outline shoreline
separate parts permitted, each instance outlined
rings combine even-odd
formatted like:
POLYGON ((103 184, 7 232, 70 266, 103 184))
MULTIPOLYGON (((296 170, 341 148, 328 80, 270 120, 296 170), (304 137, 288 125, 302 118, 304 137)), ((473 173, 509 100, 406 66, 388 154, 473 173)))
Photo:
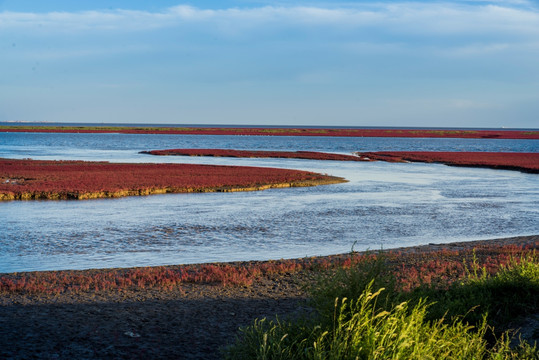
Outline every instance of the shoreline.
POLYGON ((87 161, 65 161, 17 159, 0 159, 0 201, 23 200, 82 200, 100 198, 115 198, 129 196, 142 196, 155 194, 176 193, 255 191, 273 188, 304 187, 342 183, 347 181, 342 178, 300 170, 259 167, 191 164, 116 163, 87 161))
POLYGON ((163 127, 111 126, 49 126, 9 125, 0 127, 0 132, 26 132, 49 133, 108 133, 131 134, 175 134, 198 135, 228 135, 251 136, 324 136, 347 137, 402 137, 423 138, 427 137, 438 138, 512 139, 539 139, 539 130, 484 130, 450 129, 395 129, 373 128, 366 129, 346 128, 296 128, 262 127, 258 128, 238 127, 163 127))
POLYGON ((178 264, 159 265, 124 267, 112 267, 80 269, 44 270, 19 271, 11 272, 0 272, 0 277, 8 275, 17 275, 47 273, 79 273, 88 272, 123 271, 131 269, 162 268, 166 268, 175 269, 183 267, 197 267, 209 265, 218 265, 239 267, 249 264, 256 264, 286 262, 295 262, 307 259, 315 259, 320 260, 324 259, 331 260, 348 257, 352 254, 381 253, 402 253, 406 254, 411 253, 428 253, 448 249, 460 251, 475 248, 483 248, 491 246, 506 246, 510 245, 521 246, 529 245, 535 243, 539 249, 539 234, 535 235, 521 235, 506 237, 479 240, 448 242, 446 243, 431 243, 420 245, 382 249, 373 249, 358 251, 353 250, 349 252, 326 255, 318 255, 296 258, 286 258, 262 260, 240 260, 209 262, 178 264))
POLYGON ((399 162, 403 163, 410 162, 435 163, 439 163, 451 166, 467 167, 486 168, 501 170, 511 170, 534 174, 539 173, 539 153, 522 153, 500 152, 456 152, 424 151, 379 151, 377 152, 359 152, 353 153, 363 161, 383 161, 392 163, 399 162))
MULTIPOLYGON (((128 267, 98 268, 93 268, 78 270, 59 270, 21 271, 4 273, 0 272, 0 299, 15 292, 6 291, 6 283, 1 281, 7 278, 19 279, 34 276, 44 279, 44 275, 51 274, 69 280, 69 276, 78 277, 83 274, 87 274, 91 276, 101 277, 105 274, 115 273, 119 276, 125 276, 131 271, 150 269, 161 269, 165 270, 193 272, 211 267, 218 267, 224 270, 230 270, 236 268, 248 269, 246 271, 258 271, 258 267, 267 264, 271 264, 286 273, 292 273, 298 271, 317 271, 317 265, 324 263, 339 263, 354 256, 377 253, 409 256, 432 253, 449 250, 454 252, 469 251, 473 249, 492 249, 510 246, 523 248, 528 247, 539 250, 539 234, 537 235, 527 235, 480 240, 452 242, 446 243, 431 243, 423 245, 385 249, 377 249, 319 256, 285 259, 258 260, 202 263, 128 267), (314 264, 314 270, 308 268, 307 264, 314 264)), ((174 285, 180 287, 188 284, 195 285, 232 286, 250 286, 259 279, 253 278, 251 283, 245 283, 241 281, 235 282, 218 276, 214 278, 207 275, 199 280, 190 279, 181 281, 174 285)), ((57 298, 63 294, 93 292, 93 290, 74 291, 66 289, 68 291, 52 294, 57 298)), ((50 295, 50 292, 28 292, 20 296, 50 295)), ((144 286, 138 289, 136 285, 128 289, 119 288, 116 290, 144 290, 151 288, 144 286)), ((171 289, 158 289, 154 288, 151 290, 166 291, 171 289)), ((279 273, 271 270, 267 273, 279 273)), ((109 291, 110 289, 96 291, 109 291)))
POLYGON ((359 156, 342 154, 322 152, 306 151, 271 151, 249 150, 221 149, 190 149, 175 149, 153 150, 139 152, 140 154, 144 154, 156 156, 178 156, 201 157, 217 157, 240 158, 267 158, 317 160, 346 161, 362 161, 359 156))
MULTIPOLYGON (((220 349, 234 341, 240 327, 249 325, 257 318, 277 316, 281 319, 309 313, 308 296, 305 286, 314 282, 319 271, 324 271, 322 267, 318 270, 287 271, 265 274, 249 285, 224 285, 220 283, 189 283, 169 289, 142 288, 126 289, 115 291, 89 291, 76 293, 46 294, 0 294, 0 358, 20 359, 35 358, 70 359, 74 358, 95 359, 109 358, 120 359, 148 358, 161 359, 173 358, 217 360, 221 358, 220 349)), ((481 260, 504 257, 519 250, 523 245, 535 250, 539 248, 539 235, 442 244, 432 244, 391 250, 395 255, 390 259, 395 269, 399 269, 424 263, 449 260, 462 263, 462 259, 476 256, 481 260)), ((326 260, 333 262, 352 257, 355 253, 316 258, 322 262, 326 260)), ((243 267, 254 262, 237 262, 228 264, 237 267, 243 267)), ((95 270, 83 270, 78 273, 103 272, 95 270)), ((268 263, 279 264, 279 261, 256 263, 261 264, 268 263)))
POLYGON ((539 153, 494 152, 428 151, 388 151, 366 152, 355 152, 351 155, 308 151, 268 151, 224 149, 188 149, 170 149, 142 151, 138 153, 159 156, 223 157, 238 158, 281 158, 298 159, 366 162, 381 161, 392 163, 398 162, 402 163, 411 162, 438 163, 453 166, 484 168, 519 171, 526 173, 539 173, 539 153))

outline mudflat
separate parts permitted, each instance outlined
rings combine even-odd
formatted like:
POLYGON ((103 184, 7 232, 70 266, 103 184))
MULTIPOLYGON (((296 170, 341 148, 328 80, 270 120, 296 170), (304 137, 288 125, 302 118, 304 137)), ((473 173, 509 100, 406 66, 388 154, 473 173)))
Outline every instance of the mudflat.
MULTIPOLYGON (((238 332, 238 327, 249 325, 255 317, 292 316, 309 311, 308 298, 305 285, 313 282, 319 270, 300 268, 300 270, 265 274, 258 277, 249 285, 225 285, 211 282, 187 283, 165 289, 157 287, 134 287, 102 291, 70 291, 47 293, 16 291, 0 291, 0 358, 13 359, 149 359, 219 359, 221 355, 220 349, 233 341, 238 332)), ((392 250, 392 265, 398 268, 416 265, 438 256, 458 260, 471 255, 474 248, 477 257, 484 258, 499 256, 501 247, 518 248, 525 247, 539 249, 539 235, 481 241, 443 244, 433 244, 392 250)), ((324 263, 343 261, 356 254, 344 254, 309 260, 324 263)), ((253 262, 245 263, 239 262, 228 264, 234 267, 252 266, 253 262)), ((110 271, 105 269, 86 271, 91 274, 110 271)), ((8 276, 25 277, 25 273, 8 276)), ((59 277, 64 272, 56 272, 59 277)))

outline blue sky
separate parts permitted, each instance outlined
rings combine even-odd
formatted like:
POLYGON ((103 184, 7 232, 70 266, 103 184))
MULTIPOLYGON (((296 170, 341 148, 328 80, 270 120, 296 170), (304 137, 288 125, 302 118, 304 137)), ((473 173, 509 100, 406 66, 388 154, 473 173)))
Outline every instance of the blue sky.
POLYGON ((348 126, 539 127, 539 3, 527 0, 414 1, 194 1, 53 1, 0 1, 0 121, 39 121, 58 122, 348 126))

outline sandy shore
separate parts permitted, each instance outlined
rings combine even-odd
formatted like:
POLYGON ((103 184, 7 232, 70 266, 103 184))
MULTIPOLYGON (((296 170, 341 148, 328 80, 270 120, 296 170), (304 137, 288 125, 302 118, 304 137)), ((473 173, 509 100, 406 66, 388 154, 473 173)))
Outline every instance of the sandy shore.
MULTIPOLYGON (((264 276, 249 286, 225 286, 206 284, 182 284, 181 288, 169 290, 142 289, 101 292, 64 293, 53 295, 0 294, 0 358, 5 359, 156 359, 160 358, 193 359, 220 359, 219 349, 233 341, 239 327, 250 324, 254 318, 275 315, 286 316, 306 309, 306 294, 302 286, 313 278, 313 272, 298 272, 264 276)), ((403 263, 417 261, 430 253, 444 249, 464 251, 476 248, 478 256, 489 256, 489 246, 513 245, 539 247, 539 235, 447 244, 435 244, 391 250, 400 253, 399 258, 403 263)), ((337 255, 328 259, 333 259, 349 255, 337 255)))

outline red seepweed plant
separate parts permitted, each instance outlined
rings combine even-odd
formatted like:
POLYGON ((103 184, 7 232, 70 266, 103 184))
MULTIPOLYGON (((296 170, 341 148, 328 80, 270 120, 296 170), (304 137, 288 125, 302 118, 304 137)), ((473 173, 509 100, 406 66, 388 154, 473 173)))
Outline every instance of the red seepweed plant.
POLYGON ((291 158, 300 159, 323 160, 350 161, 360 161, 359 157, 352 155, 319 152, 303 151, 290 152, 284 151, 267 151, 245 150, 221 149, 167 149, 163 150, 153 150, 140 152, 145 154, 167 156, 167 155, 184 156, 197 156, 220 157, 256 158, 291 158))
POLYGON ((499 169, 516 170, 533 173, 539 173, 539 154, 535 153, 471 152, 434 152, 418 151, 412 152, 400 151, 378 152, 359 152, 354 155, 303 151, 290 152, 282 151, 264 151, 221 149, 167 149, 161 150, 142 151, 142 153, 165 156, 169 155, 184 156, 238 157, 249 158, 290 158, 320 160, 351 161, 374 161, 378 160, 389 162, 413 162, 442 163, 447 165, 462 166, 485 167, 499 169))
POLYGON ((525 172, 535 173, 539 173, 539 153, 518 153, 496 152, 437 152, 415 151, 410 152, 404 151, 390 151, 386 152, 361 152, 356 154, 364 161, 375 161, 377 160, 391 162, 413 162, 442 163, 447 165, 462 166, 485 167, 497 169, 517 170, 525 172))
POLYGON ((181 164, 118 164, 103 162, 65 161, 45 161, 0 159, 0 200, 59 199, 83 199, 166 193, 260 190, 275 187, 310 186, 343 182, 344 179, 305 171, 270 168, 181 164))
MULTIPOLYGON (((52 294, 107 291, 126 289, 150 289, 169 290, 180 288, 182 284, 207 284, 223 286, 248 286, 262 277, 267 276, 298 273, 304 271, 329 271, 340 268, 349 268, 364 261, 373 259, 380 255, 373 253, 367 254, 352 253, 343 255, 272 261, 165 266, 120 269, 52 271, 17 273, 0 275, 0 294, 52 294)), ((433 284, 443 287, 466 276, 469 271, 474 271, 474 266, 480 266, 490 273, 494 273, 503 265, 507 264, 512 256, 533 251, 539 246, 538 242, 525 246, 485 246, 472 249, 455 251, 442 250, 419 253, 407 253, 395 251, 386 251, 382 255, 395 276, 400 289, 408 291, 422 284, 433 284)))
POLYGON ((234 128, 225 127, 223 128, 211 127, 125 127, 83 126, 33 126, 15 125, 13 126, 0 126, 0 132, 29 132, 52 133, 112 133, 135 134, 178 134, 201 135, 242 135, 265 136, 323 136, 346 137, 398 137, 421 138, 478 138, 501 139, 539 139, 539 131, 517 130, 470 130, 448 129, 362 129, 340 128, 234 128))

